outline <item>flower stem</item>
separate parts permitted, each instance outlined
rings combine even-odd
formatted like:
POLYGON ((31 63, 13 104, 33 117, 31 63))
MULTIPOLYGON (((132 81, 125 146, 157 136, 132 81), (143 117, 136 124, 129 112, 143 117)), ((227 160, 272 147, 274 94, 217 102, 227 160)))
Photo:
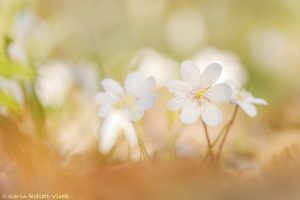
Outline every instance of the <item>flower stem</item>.
MULTIPOLYGON (((221 138, 221 137, 226 129, 228 125, 229 124, 225 124, 222 128, 220 132, 219 132, 217 136, 213 141, 211 147, 212 145, 212 150, 218 142, 221 138)), ((203 160, 203 163, 205 163, 209 155, 209 150, 207 150, 203 160)))
POLYGON ((234 111, 230 120, 227 125, 227 129, 226 129, 223 137, 220 144, 217 155, 217 160, 219 160, 224 146, 226 140, 229 132, 233 124, 237 114, 238 109, 238 105, 236 105, 234 109, 234 111))
POLYGON ((214 155, 212 151, 212 145, 209 135, 207 127, 203 120, 202 119, 202 123, 204 128, 205 133, 208 146, 208 153, 211 158, 212 162, 213 164, 214 162, 214 155))
POLYGON ((134 123, 137 133, 137 137, 140 150, 142 159, 144 160, 148 160, 149 159, 149 155, 146 149, 145 143, 144 140, 144 131, 141 124, 139 123, 141 122, 135 122, 135 125, 134 123))
POLYGON ((173 127, 174 123, 174 119, 173 115, 175 115, 171 112, 168 112, 168 127, 169 131, 168 140, 168 145, 170 149, 170 155, 172 158, 176 158, 176 139, 175 132, 173 127))

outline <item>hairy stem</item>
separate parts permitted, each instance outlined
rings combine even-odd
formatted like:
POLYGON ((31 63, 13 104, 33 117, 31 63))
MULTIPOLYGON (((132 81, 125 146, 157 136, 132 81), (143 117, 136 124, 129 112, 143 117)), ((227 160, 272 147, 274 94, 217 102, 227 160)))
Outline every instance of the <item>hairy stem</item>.
POLYGON ((227 129, 226 129, 223 137, 220 144, 217 154, 217 160, 219 160, 224 146, 226 140, 229 132, 233 124, 237 114, 238 110, 238 105, 236 105, 234 109, 234 111, 230 120, 227 125, 227 129))
MULTIPOLYGON (((226 129, 228 125, 228 123, 226 123, 222 128, 220 132, 219 132, 217 136, 213 141, 211 147, 212 145, 212 150, 218 142, 221 138, 221 137, 226 129)), ((203 162, 204 164, 209 156, 209 150, 207 150, 203 160, 203 162)))

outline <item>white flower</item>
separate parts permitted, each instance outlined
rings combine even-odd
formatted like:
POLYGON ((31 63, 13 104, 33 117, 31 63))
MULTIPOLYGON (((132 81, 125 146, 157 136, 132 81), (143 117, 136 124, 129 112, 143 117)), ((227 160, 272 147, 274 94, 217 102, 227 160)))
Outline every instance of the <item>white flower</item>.
POLYGON ((121 133, 123 133, 131 149, 132 150, 137 147, 138 147, 138 142, 135 129, 133 125, 128 119, 126 115, 125 116, 123 112, 115 110, 116 111, 111 112, 100 127, 99 130, 99 136, 100 140, 99 145, 99 151, 104 154, 106 154, 111 151, 121 133))
POLYGON ((38 68, 39 76, 35 88, 37 95, 43 106, 50 107, 58 107, 62 105, 66 100, 69 94, 74 82, 71 72, 65 64, 61 62, 53 62, 42 66, 38 68))
POLYGON ((211 63, 220 63, 223 67, 223 72, 219 78, 219 82, 222 82, 230 80, 236 84, 241 87, 247 82, 248 76, 244 66, 243 67, 237 55, 232 52, 228 50, 220 50, 213 47, 207 47, 195 54, 192 60, 200 69, 200 70, 204 70, 207 65, 211 63))
POLYGON ((105 79, 101 82, 104 92, 99 92, 96 96, 96 100, 101 106, 99 113, 99 116, 103 118, 108 117, 109 113, 116 109, 120 110, 126 114, 129 120, 133 121, 137 121, 141 119, 144 113, 144 111, 150 108, 155 104, 156 98, 153 91, 155 86, 155 77, 150 77, 145 80, 143 80, 142 76, 138 72, 134 72, 129 74, 125 81, 124 89, 120 84, 114 80, 109 78, 105 79))
POLYGON ((230 85, 232 89, 232 97, 230 98, 230 102, 236 105, 237 105, 245 112, 250 116, 252 117, 256 116, 257 113, 257 109, 256 108, 253 104, 267 105, 268 103, 264 99, 253 97, 253 95, 249 92, 244 89, 240 89, 232 83, 230 83, 230 85))
POLYGON ((222 112, 213 104, 216 103, 223 102, 229 100, 231 93, 231 89, 229 85, 225 83, 221 83, 215 84, 222 72, 222 68, 220 64, 215 63, 209 64, 202 74, 199 69, 193 62, 189 61, 182 62, 181 71, 181 75, 183 80, 173 80, 169 81, 167 87, 169 91, 177 96, 168 102, 168 108, 173 111, 182 109, 180 116, 181 121, 186 124, 191 124, 195 122, 200 116, 206 124, 213 126, 222 123, 222 112))
POLYGON ((132 62, 132 66, 137 66, 138 71, 147 76, 154 76, 156 80, 156 83, 157 87, 165 87, 167 81, 178 76, 177 72, 178 64, 177 62, 168 56, 161 53, 151 48, 145 48, 141 50, 140 50, 135 57, 132 62))

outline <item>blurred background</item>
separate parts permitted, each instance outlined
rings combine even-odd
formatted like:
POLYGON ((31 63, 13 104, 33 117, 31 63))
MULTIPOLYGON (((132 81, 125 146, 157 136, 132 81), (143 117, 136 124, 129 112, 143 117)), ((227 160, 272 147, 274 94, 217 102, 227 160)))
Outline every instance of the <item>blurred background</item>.
MULTIPOLYGON (((75 0, 71 1, 59 0, 46 1, 36 0, 0 0, 0 34, 1 38, 0 79, 0 130, 1 136, 0 157, 1 187, 3 191, 27 190, 40 191, 54 187, 57 178, 65 190, 69 177, 80 179, 70 172, 80 169, 86 173, 118 163, 126 163, 128 158, 128 145, 121 135, 113 152, 108 156, 98 151, 98 138, 97 131, 101 121, 97 115, 98 107, 95 101, 95 93, 101 90, 100 83, 103 78, 110 77, 123 82, 129 72, 138 71, 148 76, 156 76, 158 100, 156 106, 145 115, 143 122, 145 127, 147 147, 154 158, 164 160, 168 151, 166 146, 169 128, 166 102, 172 97, 165 88, 166 82, 170 79, 179 77, 180 62, 188 59, 192 60, 202 69, 211 62, 220 62, 224 66, 222 80, 231 80, 241 87, 245 87, 256 96, 266 99, 270 104, 266 107, 258 107, 258 115, 254 119, 240 111, 225 146, 224 158, 232 166, 239 168, 247 167, 261 169, 273 162, 274 156, 299 143, 300 134, 300 1, 294 0, 188 0, 75 0), (29 185, 28 180, 33 180, 29 185)), ((184 128, 175 116, 174 130, 178 132, 176 145, 177 156, 182 158, 191 157, 195 159, 204 155, 206 146, 201 123, 184 128)), ((229 105, 220 105, 227 121, 234 108, 229 105)), ((221 127, 210 128, 211 137, 215 137, 217 132, 221 127)), ((111 178, 116 175, 104 175, 111 178)))

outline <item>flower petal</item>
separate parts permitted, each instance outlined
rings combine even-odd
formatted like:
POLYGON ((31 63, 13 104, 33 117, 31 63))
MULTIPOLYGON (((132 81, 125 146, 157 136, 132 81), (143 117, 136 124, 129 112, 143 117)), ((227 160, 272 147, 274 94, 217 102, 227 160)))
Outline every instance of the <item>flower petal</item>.
POLYGON ((213 102, 219 103, 220 102, 228 101, 231 96, 232 91, 229 85, 225 83, 221 83, 214 85, 210 88, 208 90, 206 94, 209 99, 213 102))
POLYGON ((199 104, 195 102, 189 101, 189 102, 185 104, 181 112, 180 117, 181 121, 185 124, 192 124, 196 122, 200 115, 200 109, 199 104))
POLYGON ((200 83, 201 87, 206 88, 216 83, 220 76, 222 71, 222 66, 220 64, 216 63, 211 63, 213 64, 208 65, 203 72, 201 77, 201 81, 200 83))
POLYGON ((106 79, 104 79, 101 83, 104 90, 109 93, 120 94, 122 94, 124 91, 120 84, 116 81, 112 79, 108 78, 106 79))
POLYGON ((244 101, 239 103, 240 108, 250 116, 253 117, 255 117, 257 113, 257 111, 256 107, 252 104, 244 101))
POLYGON ((167 103, 167 105, 168 109, 172 111, 176 111, 182 109, 185 104, 187 101, 187 99, 182 97, 176 97, 172 99, 167 103))
POLYGON ((98 104, 102 105, 107 104, 111 104, 116 102, 116 100, 117 102, 119 98, 116 94, 112 93, 104 92, 99 92, 95 95, 95 99, 98 104))
POLYGON ((250 97, 249 100, 250 103, 264 105, 268 105, 267 101, 261 98, 250 97))
POLYGON ((138 95, 141 96, 145 95, 149 93, 152 93, 155 87, 155 82, 156 82, 154 77, 152 76, 150 76, 150 77, 146 79, 146 81, 139 86, 139 88, 138 95))
POLYGON ((99 142, 99 150, 100 152, 105 154, 109 152, 111 150, 115 143, 119 134, 119 130, 120 126, 119 122, 120 120, 120 116, 114 113, 112 113, 103 123, 99 128, 99 133, 98 131, 100 141, 99 142))
POLYGON ((105 104, 104 106, 100 107, 98 114, 101 118, 105 118, 109 115, 112 110, 113 107, 112 104, 105 104))
POLYGON ((156 80, 155 79, 153 76, 151 76, 147 78, 143 85, 143 89, 147 91, 148 92, 153 90, 154 89, 156 80))
POLYGON ((122 121, 122 126, 124 133, 125 136, 128 142, 130 147, 133 148, 137 146, 138 144, 138 142, 135 129, 132 123, 128 119, 124 117, 122 121))
POLYGON ((129 120, 135 122, 139 121, 143 116, 144 114, 144 109, 139 105, 135 105, 127 108, 124 108, 124 111, 128 117, 129 120))
POLYGON ((194 86, 198 84, 199 83, 201 78, 201 74, 200 70, 192 61, 188 60, 186 61, 184 61, 181 66, 181 73, 182 79, 186 82, 190 84, 190 86, 194 86))
POLYGON ((138 104, 144 109, 142 110, 146 110, 154 106, 154 105, 156 101, 156 96, 153 94, 149 93, 143 96, 138 99, 138 104))
POLYGON ((180 80, 174 80, 176 79, 168 81, 167 85, 167 89, 170 90, 168 91, 176 95, 177 96, 181 97, 185 97, 186 95, 190 90, 190 86, 185 82, 180 80))
POLYGON ((206 124, 210 126, 215 126, 221 124, 221 123, 223 119, 221 111, 214 105, 208 102, 203 102, 200 107, 201 113, 201 117, 206 124))
POLYGON ((138 72, 134 72, 130 73, 127 77, 125 81, 125 90, 129 93, 135 96, 137 96, 138 95, 140 90, 139 89, 143 82, 141 74, 138 72))

